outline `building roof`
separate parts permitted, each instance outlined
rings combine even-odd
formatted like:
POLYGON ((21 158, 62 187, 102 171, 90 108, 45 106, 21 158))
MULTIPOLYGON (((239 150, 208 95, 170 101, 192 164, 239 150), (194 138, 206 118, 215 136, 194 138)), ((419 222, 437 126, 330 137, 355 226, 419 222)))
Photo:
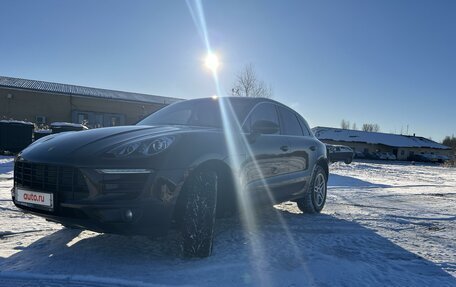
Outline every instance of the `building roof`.
POLYGON ((422 137, 402 135, 384 133, 374 132, 368 132, 364 131, 343 129, 327 127, 316 127, 311 129, 316 137, 321 140, 328 140, 344 142, 355 142, 373 144, 380 144, 393 147, 406 147, 423 148, 446 149, 450 149, 450 148, 426 138, 422 137))
POLYGON ((72 85, 25 79, 1 76, 0 77, 0 88, 9 88, 26 90, 44 92, 59 94, 91 97, 96 98, 101 98, 117 100, 149 103, 162 104, 169 104, 183 99, 152 95, 120 91, 103 89, 72 85))

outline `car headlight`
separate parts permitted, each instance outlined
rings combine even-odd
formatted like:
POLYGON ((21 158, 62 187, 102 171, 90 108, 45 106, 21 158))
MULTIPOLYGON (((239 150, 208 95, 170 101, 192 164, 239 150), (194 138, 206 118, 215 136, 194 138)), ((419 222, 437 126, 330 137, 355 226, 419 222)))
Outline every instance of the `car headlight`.
POLYGON ((126 157, 135 157, 148 156, 156 154, 161 152, 167 149, 173 142, 175 138, 168 136, 157 138, 151 138, 143 139, 126 143, 112 149, 107 152, 107 155, 111 157, 121 158, 126 157))

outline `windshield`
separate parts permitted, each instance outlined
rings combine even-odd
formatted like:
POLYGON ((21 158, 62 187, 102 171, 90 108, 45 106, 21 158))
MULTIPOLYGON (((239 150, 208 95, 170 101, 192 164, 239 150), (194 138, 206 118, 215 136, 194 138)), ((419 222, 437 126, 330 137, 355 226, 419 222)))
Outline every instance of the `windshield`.
MULTIPOLYGON (((254 103, 246 99, 230 98, 211 99, 202 99, 183 101, 168 106, 150 115, 136 124, 139 125, 184 125, 223 128, 222 115, 220 107, 220 101, 225 101, 227 108, 230 103, 234 113, 229 118, 235 117, 241 125, 254 103)), ((231 111, 228 107, 226 111, 231 111)))

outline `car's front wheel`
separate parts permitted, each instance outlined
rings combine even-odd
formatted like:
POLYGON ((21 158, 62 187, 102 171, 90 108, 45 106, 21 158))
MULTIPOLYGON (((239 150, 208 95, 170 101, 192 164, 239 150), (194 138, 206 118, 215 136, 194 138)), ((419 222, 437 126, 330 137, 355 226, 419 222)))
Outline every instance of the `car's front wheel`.
POLYGON ((326 200, 327 188, 327 174, 321 166, 316 166, 315 171, 310 184, 309 189, 303 198, 299 199, 296 201, 299 209, 304 213, 319 213, 323 208, 326 200))
POLYGON ((188 179, 184 187, 184 193, 186 197, 182 219, 181 232, 182 240, 181 244, 184 257, 199 257, 201 258, 210 256, 212 251, 214 224, 215 226, 217 194, 217 174, 212 171, 201 170, 193 173, 188 179))

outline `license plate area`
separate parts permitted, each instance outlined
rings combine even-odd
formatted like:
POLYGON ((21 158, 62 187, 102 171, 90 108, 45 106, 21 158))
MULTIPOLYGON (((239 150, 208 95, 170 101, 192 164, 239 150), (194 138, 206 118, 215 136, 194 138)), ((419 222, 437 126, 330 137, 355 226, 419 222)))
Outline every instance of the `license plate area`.
POLYGON ((16 186, 15 193, 15 201, 20 204, 33 208, 46 210, 49 211, 53 211, 54 207, 54 197, 52 193, 48 193, 33 191, 26 189, 21 188, 16 186))

